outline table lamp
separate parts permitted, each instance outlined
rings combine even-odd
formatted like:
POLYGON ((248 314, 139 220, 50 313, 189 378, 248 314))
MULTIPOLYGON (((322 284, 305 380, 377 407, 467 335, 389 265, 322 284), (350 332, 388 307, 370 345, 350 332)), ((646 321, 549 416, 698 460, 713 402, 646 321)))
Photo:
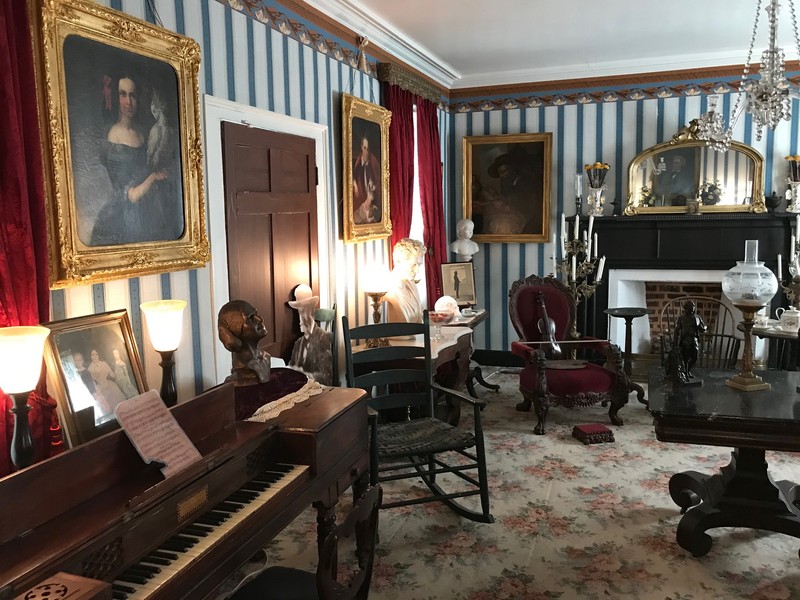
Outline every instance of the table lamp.
POLYGON ((173 353, 178 348, 182 335, 183 313, 187 303, 182 300, 161 300, 142 303, 140 307, 146 318, 150 340, 155 350, 161 354, 162 380, 159 394, 167 407, 175 406, 177 402, 177 392, 175 382, 173 353))
POLYGON ((742 371, 736 376, 726 381, 727 386, 744 391, 770 390, 772 386, 753 373, 753 351, 751 331, 754 325, 754 315, 773 298, 778 288, 777 278, 758 258, 758 240, 746 240, 745 245, 745 261, 740 261, 723 276, 722 285, 723 294, 743 313, 744 345, 742 360, 742 371))
MULTIPOLYGON (((374 325, 381 323, 381 305, 390 288, 388 275, 384 267, 374 265, 367 269, 367 283, 364 287, 364 292, 370 299, 373 310, 372 316, 374 325)), ((367 340, 367 347, 372 348, 390 346, 389 341, 385 338, 372 338, 367 340)))
POLYGON ((15 421, 10 456, 12 462, 19 470, 33 464, 35 450, 28 415, 31 409, 27 402, 29 394, 36 386, 41 374, 44 345, 50 329, 40 326, 18 326, 0 328, 0 387, 3 392, 12 396, 14 405, 11 411, 15 416, 15 421))

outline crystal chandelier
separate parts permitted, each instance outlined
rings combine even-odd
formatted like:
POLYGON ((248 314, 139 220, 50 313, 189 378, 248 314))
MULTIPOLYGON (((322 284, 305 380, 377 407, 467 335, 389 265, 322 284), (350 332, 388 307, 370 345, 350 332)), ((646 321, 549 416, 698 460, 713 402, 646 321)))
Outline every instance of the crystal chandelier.
MULTIPOLYGON (((779 7, 779 0, 770 0, 766 8, 769 20, 769 48, 762 53, 759 73, 750 74, 750 68, 758 26, 762 0, 757 0, 756 15, 748 53, 741 78, 738 95, 731 116, 730 123, 726 126, 720 113, 716 112, 717 96, 709 96, 709 110, 697 120, 697 136, 717 151, 725 151, 729 148, 733 129, 744 109, 751 114, 757 140, 761 140, 764 127, 775 128, 781 120, 790 120, 791 96, 799 96, 798 91, 785 76, 784 59, 784 51, 777 46, 777 19, 779 7)), ((798 41, 798 31, 793 0, 788 0, 791 16, 795 47, 800 48, 798 41)))

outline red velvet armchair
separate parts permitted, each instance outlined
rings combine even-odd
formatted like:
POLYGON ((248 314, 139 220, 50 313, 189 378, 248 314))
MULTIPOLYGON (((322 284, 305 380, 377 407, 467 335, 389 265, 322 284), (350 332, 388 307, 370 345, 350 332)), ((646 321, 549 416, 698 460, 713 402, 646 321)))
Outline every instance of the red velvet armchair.
POLYGON ((520 389, 524 400, 515 407, 521 411, 529 411, 533 403, 538 422, 534 429, 535 434, 544 435, 547 412, 552 404, 570 407, 592 405, 599 402, 604 406, 610 405, 608 414, 613 425, 624 425, 617 413, 628 401, 629 380, 623 369, 623 361, 618 347, 598 338, 582 337, 574 338, 571 334, 576 314, 576 304, 570 288, 552 277, 543 278, 533 275, 514 282, 509 293, 509 310, 512 323, 521 340, 512 343, 512 352, 525 359, 525 366, 520 375, 520 389), (554 349, 549 336, 543 335, 539 324, 543 314, 542 303, 554 326, 553 335, 561 353, 554 349), (588 361, 567 360, 584 351, 590 351, 605 357, 605 365, 601 366, 588 361))

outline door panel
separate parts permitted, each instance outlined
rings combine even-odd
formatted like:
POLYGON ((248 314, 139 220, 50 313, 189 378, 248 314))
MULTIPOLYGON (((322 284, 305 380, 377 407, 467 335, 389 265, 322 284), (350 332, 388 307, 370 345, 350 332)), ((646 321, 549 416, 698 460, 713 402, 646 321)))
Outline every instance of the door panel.
POLYGON ((264 320, 268 333, 261 346, 273 356, 289 359, 295 339, 300 335, 296 312, 287 303, 295 286, 304 282, 318 294, 318 250, 316 201, 315 142, 311 139, 256 129, 232 123, 223 123, 227 240, 230 298, 247 300, 257 309, 264 320))

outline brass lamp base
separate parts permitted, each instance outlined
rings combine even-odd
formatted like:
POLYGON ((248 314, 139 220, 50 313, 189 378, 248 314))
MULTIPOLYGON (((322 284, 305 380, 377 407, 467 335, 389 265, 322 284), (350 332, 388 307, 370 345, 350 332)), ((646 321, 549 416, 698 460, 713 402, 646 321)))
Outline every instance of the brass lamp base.
POLYGON ((762 391, 771 390, 771 384, 764 382, 760 376, 754 375, 739 374, 724 382, 730 387, 743 391, 762 391))

